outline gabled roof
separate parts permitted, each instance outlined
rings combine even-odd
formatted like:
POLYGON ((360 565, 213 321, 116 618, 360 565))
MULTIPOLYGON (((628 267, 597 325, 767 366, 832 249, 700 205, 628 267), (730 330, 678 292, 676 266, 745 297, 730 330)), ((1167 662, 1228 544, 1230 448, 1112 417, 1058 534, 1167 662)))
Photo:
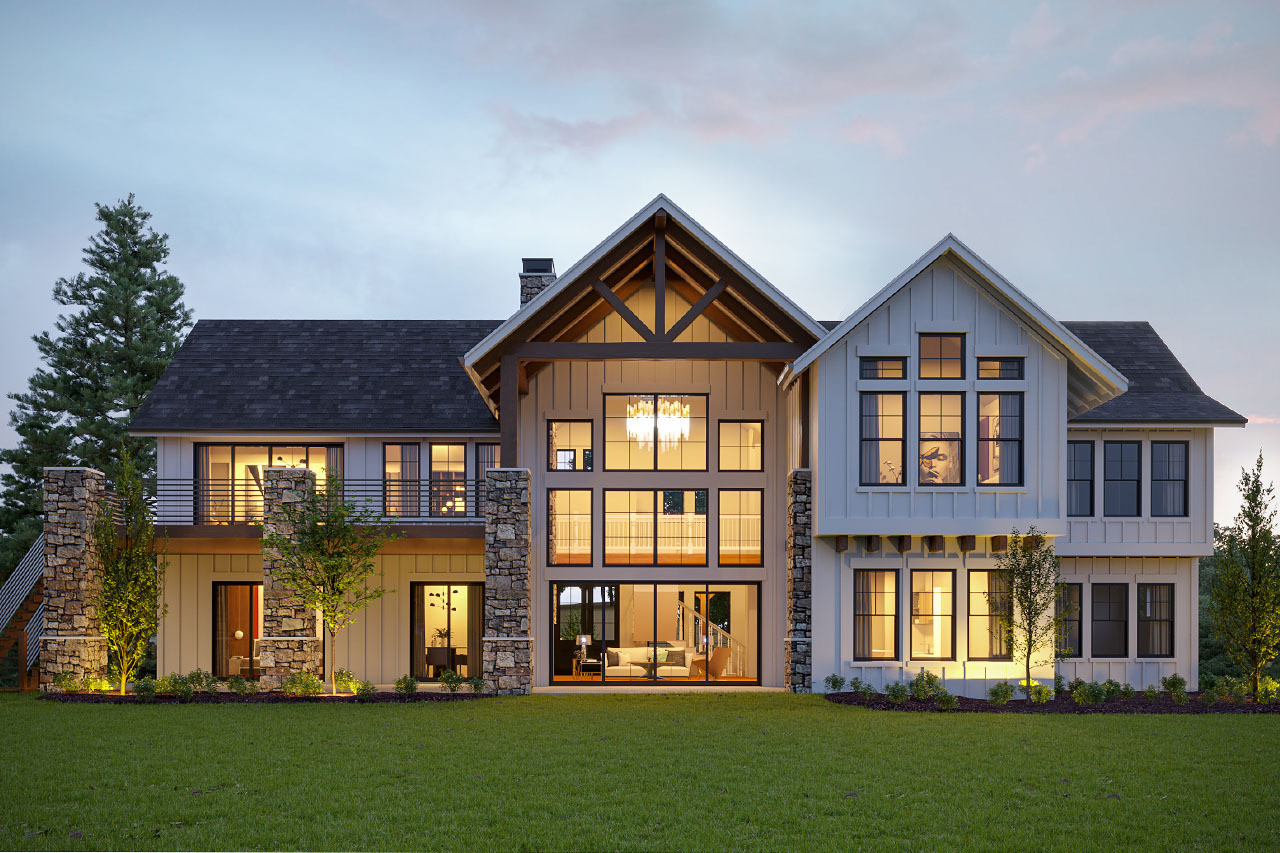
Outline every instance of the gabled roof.
POLYGON ((197 323, 129 425, 135 435, 177 431, 318 431, 351 432, 403 431, 496 432, 497 424, 459 364, 459 355, 499 325, 498 320, 202 320, 197 323))
POLYGON ((1144 321, 1104 321, 1064 322, 1064 325, 1129 378, 1129 389, 1123 394, 1073 418, 1071 423, 1134 422, 1169 422, 1198 424, 1245 425, 1247 419, 1205 394, 1149 323, 1144 321))
POLYGON ((1126 377, 1070 330, 1046 312, 999 273, 953 234, 948 234, 791 364, 778 381, 785 384, 809 367, 822 355, 934 262, 946 256, 955 258, 975 273, 980 285, 999 305, 1033 329, 1068 358, 1072 367, 1069 388, 1074 409, 1083 410, 1123 393, 1128 387, 1126 377))

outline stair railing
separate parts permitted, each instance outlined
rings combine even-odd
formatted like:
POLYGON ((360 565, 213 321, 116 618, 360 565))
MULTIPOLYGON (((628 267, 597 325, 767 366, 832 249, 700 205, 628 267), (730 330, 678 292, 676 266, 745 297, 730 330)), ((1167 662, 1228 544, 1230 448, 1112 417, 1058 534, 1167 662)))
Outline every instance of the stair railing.
POLYGON ((0 589, 0 633, 5 630, 36 584, 43 577, 44 561, 44 537, 41 533, 0 589))

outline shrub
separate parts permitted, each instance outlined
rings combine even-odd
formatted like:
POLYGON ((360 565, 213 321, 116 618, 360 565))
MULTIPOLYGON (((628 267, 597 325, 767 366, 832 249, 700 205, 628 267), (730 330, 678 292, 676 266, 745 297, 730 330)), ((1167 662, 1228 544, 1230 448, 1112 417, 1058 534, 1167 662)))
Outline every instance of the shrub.
POLYGON ((944 689, 936 695, 936 702, 938 709, 944 711, 955 710, 958 706, 958 699, 955 695, 951 694, 944 689))
POLYGON ((354 693, 359 682, 355 677, 353 673, 345 669, 339 669, 333 675, 335 685, 338 691, 354 693))
POLYGON ((1054 698, 1055 694, 1053 689, 1046 685, 1037 683, 1033 683, 1030 689, 1028 698, 1031 703, 1036 704, 1043 704, 1047 703, 1054 698))
POLYGON ((946 691, 938 675, 923 669, 909 684, 909 693, 911 698, 921 701, 926 701, 934 698, 946 691))
POLYGON ((1068 692, 1075 693, 1078 688, 1087 683, 1082 679, 1078 677, 1074 678, 1068 683, 1067 688, 1068 692))
POLYGON ((827 676, 824 680, 826 691, 830 693, 840 692, 845 688, 846 680, 843 676, 834 673, 827 676))
POLYGON ((377 697, 377 692, 375 686, 371 681, 364 680, 357 683, 355 690, 355 696, 358 701, 370 701, 377 697))
POLYGON ((190 685, 194 692, 215 692, 218 679, 209 672, 202 669, 197 669, 186 675, 186 680, 190 685))
POLYGON ((60 672, 53 675, 52 685, 55 690, 59 692, 72 693, 78 693, 81 689, 81 680, 76 676, 67 672, 60 672))
POLYGON ((407 697, 415 694, 418 689, 418 680, 411 675, 403 675, 394 682, 394 689, 397 694, 407 697))
POLYGON ((1187 684, 1186 679, 1176 673, 1161 678, 1160 685, 1163 690, 1170 693, 1180 692, 1185 692, 1187 684))
POLYGON ((452 669, 446 669, 440 673, 439 679, 442 686, 445 690, 451 693, 456 693, 465 682, 466 680, 452 669))
POLYGON ((286 677, 282 684, 282 691, 289 696, 311 696, 321 694, 324 689, 323 681, 312 672, 295 672, 286 677))
POLYGON ((485 692, 487 686, 485 680, 479 676, 471 677, 467 682, 474 694, 480 694, 485 692))
POLYGON ((1170 699, 1176 704, 1180 706, 1186 705, 1188 701, 1188 697, 1185 690, 1176 690, 1170 692, 1170 699))
POLYGON ((230 677, 227 681, 228 689, 240 696, 246 696, 258 693, 258 685, 256 681, 251 681, 238 674, 230 677))
POLYGON ((885 694, 889 701, 894 704, 904 704, 910 694, 909 687, 905 684, 900 682, 896 682, 886 687, 885 694))
POLYGON ((158 693, 172 696, 182 699, 190 699, 194 693, 194 688, 187 678, 176 673, 159 677, 156 687, 158 693))
POLYGON ((848 688, 849 692, 866 697, 870 697, 878 694, 878 691, 869 682, 865 682, 856 677, 849 681, 848 688))
POLYGON ((1200 692, 1199 699, 1204 705, 1211 705, 1217 702, 1220 697, 1218 688, 1215 686, 1200 692))
POLYGON ((1001 706, 1007 704, 1014 694, 1014 686, 1006 680, 994 684, 988 691, 988 697, 989 701, 992 705, 1001 706))
POLYGON ((1055 673, 1053 687, 1055 695, 1062 695, 1066 690, 1065 680, 1061 673, 1055 673))
POLYGON ((1150 685, 1145 688, 1144 693, 1147 700, 1150 704, 1154 704, 1160 697, 1160 691, 1155 685, 1150 685))
POLYGON ((1119 697, 1126 700, 1133 699, 1135 695, 1135 689, 1127 682, 1120 687, 1119 697))
POLYGON ((1072 698, 1078 705, 1094 705, 1103 703, 1107 696, 1107 689, 1105 685, 1094 682, 1082 682, 1072 692, 1072 698))
POLYGON ((1244 677, 1223 676, 1219 682, 1220 697, 1229 702, 1237 704, 1244 702, 1248 698, 1250 691, 1250 684, 1244 677))
POLYGON ((1121 696, 1123 691, 1122 685, 1113 679, 1108 679, 1101 685, 1103 692, 1103 701, 1110 701, 1121 696))
POLYGON ((1259 681, 1259 689, 1255 697, 1256 701, 1266 704, 1275 702, 1280 696, 1280 682, 1269 676, 1264 676, 1259 681))
POLYGON ((142 701, 153 701, 156 696, 156 680, 150 677, 145 677, 134 681, 134 694, 142 701))

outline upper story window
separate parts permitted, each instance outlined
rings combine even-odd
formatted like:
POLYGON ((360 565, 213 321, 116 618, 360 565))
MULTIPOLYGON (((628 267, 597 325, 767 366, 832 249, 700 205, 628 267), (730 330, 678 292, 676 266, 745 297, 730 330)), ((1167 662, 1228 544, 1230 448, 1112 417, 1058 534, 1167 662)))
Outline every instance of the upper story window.
POLYGON ((592 491, 588 489, 548 490, 548 561, 548 565, 590 565, 592 561, 592 491))
POLYGON ((620 470, 707 471, 707 395, 623 394, 605 394, 604 398, 605 420, 605 470, 620 470))
POLYGON ((918 474, 919 486, 964 485, 964 449, 963 445, 964 393, 920 393, 919 427, 918 474))
POLYGON ((1188 443, 1184 441, 1152 441, 1151 446, 1151 515, 1165 517, 1185 517, 1188 513, 1188 443))
POLYGON ((978 485, 1021 485, 1023 477, 1023 393, 979 393, 978 398, 978 485))
POLYGON ((1094 454, 1094 441, 1069 441, 1068 445, 1067 464, 1067 516, 1086 517, 1094 515, 1094 471, 1095 467, 1094 454))
POLYGON ((920 379, 964 379, 964 334, 920 334, 919 339, 920 379))
POLYGON ((430 482, 431 516, 458 516, 467 515, 467 486, 465 478, 465 468, 466 444, 457 444, 431 443, 430 448, 430 482))
POLYGON ((418 443, 384 444, 384 514, 390 516, 408 516, 415 517, 420 515, 420 490, 419 486, 420 470, 419 454, 420 448, 418 443))
POLYGON ((236 523, 252 521, 261 517, 263 510, 263 469, 270 467, 306 467, 315 474, 318 489, 324 489, 327 473, 343 474, 343 449, 341 445, 254 445, 198 444, 194 446, 195 464, 196 524, 236 523))
POLYGON ((1140 515, 1141 443, 1137 441, 1104 441, 1104 516, 1131 517, 1140 515))
POLYGON ((1024 358, 979 358, 978 363, 978 379, 1015 380, 1020 380, 1024 378, 1024 358))
POLYGON ((763 425, 761 421, 720 421, 719 426, 719 470, 724 471, 763 471, 762 458, 762 441, 763 425))
POLYGON ((905 483, 906 393, 873 393, 861 392, 860 396, 860 481, 862 485, 891 485, 905 483))
POLYGON ((762 566, 763 491, 757 489, 745 490, 726 490, 719 491, 719 549, 718 560, 720 565, 762 566))
POLYGON ((548 422, 548 470, 575 471, 593 471, 592 431, 593 423, 588 420, 554 420, 548 422))
POLYGON ((609 490, 604 491, 605 565, 684 565, 705 566, 707 562, 707 490, 609 490))
POLYGON ((906 379, 906 358, 888 358, 864 357, 860 360, 860 379, 906 379))

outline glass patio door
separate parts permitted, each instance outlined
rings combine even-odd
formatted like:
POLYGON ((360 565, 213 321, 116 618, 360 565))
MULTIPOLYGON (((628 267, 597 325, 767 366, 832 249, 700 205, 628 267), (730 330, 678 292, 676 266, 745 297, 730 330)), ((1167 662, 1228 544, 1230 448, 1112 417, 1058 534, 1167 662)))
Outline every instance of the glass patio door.
POLYGON ((480 632, 482 622, 483 584, 469 583, 441 584, 411 583, 411 673, 418 680, 438 680, 442 671, 451 670, 466 679, 481 675, 480 632))
POLYGON ((259 640, 262 634, 262 584, 249 582, 221 582, 213 584, 213 672, 216 677, 227 678, 235 675, 255 679, 259 677, 260 665, 259 640))

